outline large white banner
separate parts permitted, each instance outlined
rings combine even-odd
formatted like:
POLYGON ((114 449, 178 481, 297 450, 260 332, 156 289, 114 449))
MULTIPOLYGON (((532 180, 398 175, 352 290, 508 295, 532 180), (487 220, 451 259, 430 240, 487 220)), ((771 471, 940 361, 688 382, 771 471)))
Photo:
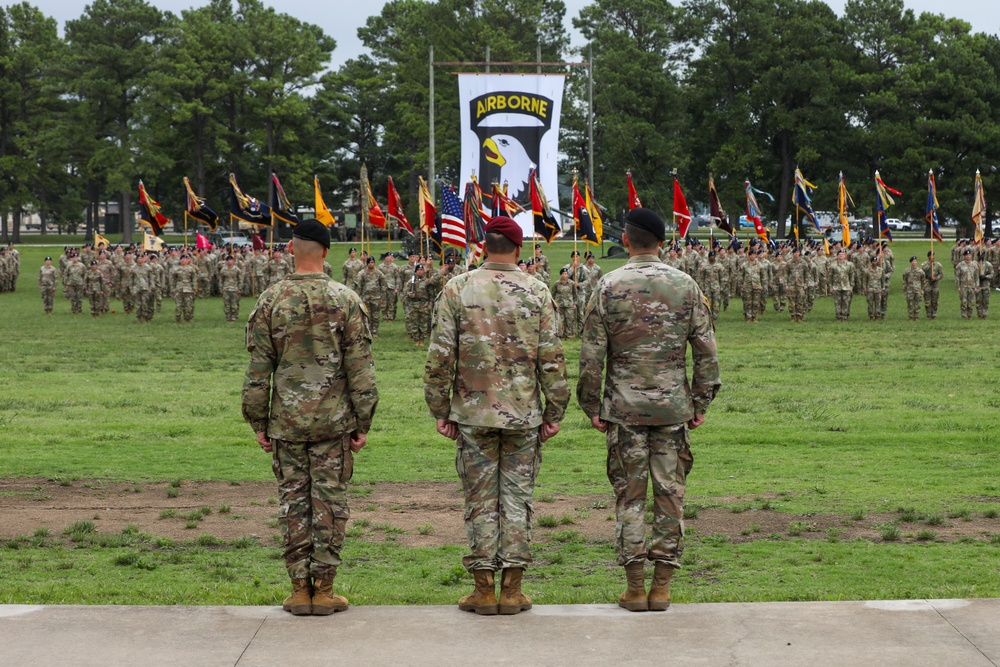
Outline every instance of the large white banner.
POLYGON ((514 216, 527 238, 533 235, 528 179, 531 166, 537 167, 540 182, 552 208, 558 208, 557 165, 558 139, 564 79, 564 75, 522 74, 459 74, 459 87, 462 139, 461 182, 460 197, 473 172, 487 195, 493 182, 508 183, 508 195, 523 205, 528 212, 514 216))

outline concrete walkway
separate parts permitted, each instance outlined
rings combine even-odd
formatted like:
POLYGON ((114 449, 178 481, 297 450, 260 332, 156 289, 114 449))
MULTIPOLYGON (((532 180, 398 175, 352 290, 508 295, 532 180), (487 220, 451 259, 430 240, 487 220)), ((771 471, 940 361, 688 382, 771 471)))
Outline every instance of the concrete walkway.
POLYGON ((828 665, 951 665, 963 667, 1000 666, 1000 599, 833 602, 677 605, 664 613, 630 613, 609 605, 538 606, 517 616, 481 617, 446 606, 356 607, 329 617, 293 617, 277 607, 218 607, 0 606, 0 666, 58 665, 115 667, 136 665, 197 666, 356 665, 467 665, 471 664, 562 665, 650 665, 668 662, 686 665, 787 665, 817 667, 828 665))

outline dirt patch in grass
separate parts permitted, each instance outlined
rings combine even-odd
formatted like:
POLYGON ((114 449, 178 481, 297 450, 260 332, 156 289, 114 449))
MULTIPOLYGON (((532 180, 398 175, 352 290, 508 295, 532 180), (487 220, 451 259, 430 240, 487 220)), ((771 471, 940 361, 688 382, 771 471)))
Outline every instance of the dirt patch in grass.
MULTIPOLYGON (((45 529, 55 537, 76 521, 92 521, 100 533, 117 533, 133 523, 144 533, 186 542, 206 533, 226 542, 244 536, 255 536, 268 545, 277 533, 277 490, 274 482, 208 482, 178 481, 135 484, 102 480, 61 481, 35 478, 0 479, 0 538, 7 539, 45 529), (193 518, 203 507, 212 510, 200 518, 193 518)), ((951 518, 936 526, 923 521, 901 522, 898 513, 872 513, 859 520, 837 515, 804 516, 769 510, 715 507, 698 509, 696 518, 685 521, 690 534, 704 537, 723 534, 730 542, 783 538, 851 540, 857 538, 882 541, 882 527, 895 521, 902 541, 925 539, 952 541, 965 538, 984 540, 1000 532, 1000 520, 973 513, 970 518, 951 518)), ((352 514, 349 539, 390 540, 409 546, 435 546, 465 543, 462 496, 457 481, 453 483, 385 483, 351 486, 349 497, 352 514)), ((614 532, 614 503, 612 495, 568 496, 535 494, 535 542, 547 542, 558 531, 576 530, 590 540, 611 540, 614 532)), ((986 502, 984 512, 996 505, 986 502)))

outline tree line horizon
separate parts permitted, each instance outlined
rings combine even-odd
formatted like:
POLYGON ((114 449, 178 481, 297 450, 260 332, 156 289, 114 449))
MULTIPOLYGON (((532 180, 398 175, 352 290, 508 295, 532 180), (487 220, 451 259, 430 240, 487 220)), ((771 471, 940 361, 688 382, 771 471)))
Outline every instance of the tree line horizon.
MULTIPOLYGON (((888 216, 923 220, 929 169, 936 175, 941 219, 959 220, 958 234, 969 235, 975 171, 981 170, 989 205, 1000 165, 1000 38, 942 14, 916 14, 900 0, 848 0, 841 18, 821 0, 594 0, 571 19, 585 44, 571 49, 562 0, 498 0, 494 2, 390 0, 357 31, 366 52, 331 69, 336 42, 320 28, 254 0, 213 0, 175 16, 141 0, 94 0, 59 36, 57 22, 27 1, 0 8, 0 210, 2 239, 18 241, 23 213, 38 213, 46 225, 61 230, 82 225, 90 235, 100 204, 116 200, 125 216, 136 209, 139 179, 172 220, 184 216, 184 176, 220 215, 228 210, 228 174, 235 173, 244 192, 265 200, 270 172, 277 172, 292 202, 311 207, 313 174, 319 177, 327 203, 350 200, 356 209, 360 166, 367 163, 376 195, 393 175, 409 218, 416 219, 418 176, 429 176, 429 46, 438 62, 482 61, 487 48, 495 62, 586 61, 592 52, 594 174, 587 174, 589 109, 587 67, 545 68, 567 74, 560 142, 560 175, 577 168, 614 218, 628 207, 624 173, 631 171, 643 203, 669 216, 675 168, 692 205, 706 205, 710 172, 729 216, 741 214, 745 179, 776 197, 763 211, 786 237, 795 168, 817 185, 812 204, 816 210, 836 210, 838 175, 843 172, 859 218, 870 218, 875 201, 874 172, 902 193, 888 216)), ((461 181, 458 94, 453 68, 434 67, 436 177, 455 184, 461 181)), ((490 71, 534 71, 534 67, 493 65, 490 71)))

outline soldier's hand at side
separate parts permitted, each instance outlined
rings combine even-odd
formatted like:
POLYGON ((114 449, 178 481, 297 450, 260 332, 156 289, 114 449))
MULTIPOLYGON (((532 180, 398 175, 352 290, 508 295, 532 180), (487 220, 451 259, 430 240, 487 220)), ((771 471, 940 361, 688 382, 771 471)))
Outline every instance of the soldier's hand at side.
POLYGON ((599 416, 591 417, 591 423, 594 428, 602 433, 606 433, 608 429, 608 422, 603 420, 599 416))
POLYGON ((256 434, 257 440, 261 447, 263 451, 268 453, 272 452, 273 446, 272 442, 267 436, 266 431, 261 431, 256 434))
POLYGON ((367 437, 367 433, 352 432, 350 440, 350 448, 353 453, 357 453, 366 445, 367 437))
POLYGON ((459 434, 456 422, 444 419, 436 419, 436 426, 438 433, 452 440, 457 440, 459 434))
POLYGON ((689 420, 687 424, 689 429, 693 430, 697 428, 703 424, 705 420, 705 414, 695 414, 693 418, 689 420))
POLYGON ((539 435, 540 441, 544 443, 545 442, 556 435, 560 431, 560 427, 558 423, 551 423, 543 422, 540 428, 539 435))

